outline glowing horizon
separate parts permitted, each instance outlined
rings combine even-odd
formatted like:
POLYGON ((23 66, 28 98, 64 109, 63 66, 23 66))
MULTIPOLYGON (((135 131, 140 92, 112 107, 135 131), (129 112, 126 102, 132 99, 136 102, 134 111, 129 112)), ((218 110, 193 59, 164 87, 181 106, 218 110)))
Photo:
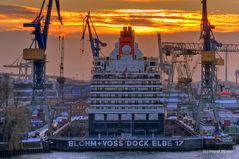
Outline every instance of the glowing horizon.
MULTIPOLYGON (((95 26, 99 34, 117 34, 121 30, 123 26, 129 25, 133 26, 134 30, 139 34, 151 34, 156 32, 171 33, 186 32, 199 31, 200 27, 201 11, 170 10, 156 9, 117 9, 115 10, 100 10, 92 12, 91 15, 95 26)), ((28 30, 27 28, 23 28, 22 23, 30 22, 34 19, 40 9, 36 8, 16 5, 6 6, 17 10, 15 14, 13 9, 13 12, 9 13, 0 12, 0 31, 21 31, 28 30)), ((50 32, 51 35, 55 35, 60 32, 65 35, 73 36, 81 33, 82 29, 82 20, 87 13, 86 12, 82 12, 62 11, 62 15, 64 24, 63 26, 59 26, 59 22, 57 22, 56 12, 53 10, 53 20, 50 32)), ((216 26, 215 32, 235 32, 239 31, 239 15, 235 14, 228 14, 210 13, 209 19, 212 24, 216 26)))

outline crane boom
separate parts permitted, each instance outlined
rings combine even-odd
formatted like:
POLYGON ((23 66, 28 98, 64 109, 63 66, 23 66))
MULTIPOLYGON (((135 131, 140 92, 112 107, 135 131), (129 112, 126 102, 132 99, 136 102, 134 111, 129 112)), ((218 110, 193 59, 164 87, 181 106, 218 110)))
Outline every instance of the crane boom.
MULTIPOLYGON (((171 53, 180 55, 184 55, 190 53, 191 50, 191 53, 198 53, 204 50, 203 45, 203 43, 189 43, 171 42, 162 42, 162 45, 163 53, 167 53, 165 52, 168 51, 171 53)), ((216 52, 232 52, 239 53, 239 44, 221 44, 221 45, 214 48, 216 52)))
MULTIPOLYGON (((87 15, 83 20, 83 31, 81 39, 82 42, 84 42, 86 30, 88 29, 89 38, 92 54, 94 58, 97 57, 99 57, 99 52, 100 54, 101 47, 105 47, 108 45, 105 43, 100 41, 94 25, 90 15, 90 13, 89 11, 87 15), (92 31, 91 27, 92 29, 93 27, 93 29, 95 36, 94 38, 92 31)), ((82 47, 82 52, 84 52, 84 50, 82 47)), ((81 46, 84 47, 84 45, 81 46)))
MULTIPOLYGON (((44 16, 42 15, 46 0, 43 0, 43 2, 39 13, 37 17, 30 23, 24 23, 23 26, 26 27, 31 27, 35 30, 31 33, 35 36, 30 46, 30 48, 26 49, 24 49, 23 54, 23 59, 33 61, 33 87, 32 104, 41 105, 43 105, 44 100, 45 96, 45 68, 46 58, 45 51, 47 48, 47 44, 49 29, 52 14, 53 2, 54 0, 50 0, 48 1, 47 10, 45 18, 44 27, 42 28, 41 23, 43 22, 41 22, 44 16), (39 96, 42 100, 36 102, 35 99, 36 96, 39 96), (35 44, 34 46, 32 45, 35 44)), ((62 25, 62 19, 60 13, 60 5, 59 0, 55 0, 57 11, 59 21, 62 25)))

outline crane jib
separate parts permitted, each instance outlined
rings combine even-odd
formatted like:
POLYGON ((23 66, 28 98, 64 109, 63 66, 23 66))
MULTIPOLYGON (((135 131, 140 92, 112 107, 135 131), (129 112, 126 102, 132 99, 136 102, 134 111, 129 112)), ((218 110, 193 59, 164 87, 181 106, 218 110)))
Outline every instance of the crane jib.
MULTIPOLYGON (((47 47, 47 42, 49 33, 49 29, 51 22, 52 11, 53 3, 54 0, 48 0, 46 15, 45 16, 41 15, 46 12, 43 11, 45 4, 46 0, 44 0, 41 6, 39 13, 35 19, 30 23, 26 23, 22 25, 25 27, 30 27, 34 28, 32 34, 35 36, 30 46, 30 48, 26 49, 24 49, 23 54, 23 59, 33 61, 33 87, 32 104, 34 103, 35 99, 35 97, 39 95, 38 91, 41 90, 40 96, 45 97, 45 90, 44 92, 45 87, 46 59, 45 51, 47 47), (45 18, 45 22, 43 23, 42 22, 44 16, 45 18), (40 24, 44 24, 43 28, 40 24)), ((59 0, 55 0, 56 7, 57 9, 58 19, 62 25, 62 20, 60 12, 60 4, 59 0)))

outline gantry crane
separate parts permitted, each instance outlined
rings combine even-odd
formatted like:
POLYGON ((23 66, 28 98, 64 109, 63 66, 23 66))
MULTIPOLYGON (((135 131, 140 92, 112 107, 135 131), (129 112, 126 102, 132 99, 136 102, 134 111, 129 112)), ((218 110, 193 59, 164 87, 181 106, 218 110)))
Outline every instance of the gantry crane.
POLYGON ((16 74, 12 73, 8 74, 11 76, 15 76, 19 79, 17 80, 30 80, 32 75, 32 63, 28 61, 23 60, 22 57, 22 53, 13 63, 8 65, 4 65, 4 67, 9 68, 18 69, 18 73, 16 74), (29 74, 28 72, 30 71, 31 73, 29 74))
POLYGON ((212 30, 214 27, 209 22, 207 12, 207 0, 202 0, 203 9, 202 10, 201 36, 200 36, 204 43, 184 43, 162 42, 162 54, 160 57, 163 63, 160 65, 167 65, 171 63, 165 62, 170 56, 172 60, 174 56, 175 57, 200 55, 201 57, 201 88, 200 99, 199 103, 197 107, 196 116, 196 126, 197 130, 201 121, 201 115, 203 108, 206 104, 210 105, 213 110, 216 123, 217 127, 220 128, 219 120, 217 111, 215 105, 214 97, 216 86, 217 81, 216 76, 216 65, 224 65, 224 61, 221 57, 217 58, 216 56, 216 52, 226 52, 224 53, 233 52, 239 52, 239 44, 222 44, 217 42, 214 37, 212 30))
POLYGON ((100 56, 100 53, 101 47, 106 47, 107 45, 107 44, 99 40, 99 38, 94 25, 92 19, 90 15, 90 13, 89 11, 87 15, 83 20, 83 31, 81 39, 82 43, 81 50, 82 53, 84 53, 84 42, 86 30, 88 29, 89 39, 92 53, 94 58, 96 58, 100 56), (94 38, 91 28, 92 26, 95 36, 94 38))
MULTIPOLYGON (((35 36, 29 48, 23 50, 23 59, 29 61, 33 61, 33 90, 31 104, 34 105, 44 105, 46 101, 45 86, 45 82, 46 60, 46 56, 45 52, 47 48, 47 44, 49 28, 51 20, 52 10, 53 4, 53 0, 49 0, 48 3, 46 15, 45 17, 43 15, 43 11, 45 4, 46 0, 44 0, 41 7, 39 14, 31 23, 24 23, 23 26, 25 27, 29 27, 34 28, 34 31, 31 33, 35 36), (45 18, 45 20, 43 28, 42 26, 42 22, 43 18, 45 18)), ((58 19, 62 25, 62 21, 60 13, 60 5, 59 0, 55 0, 58 15, 58 19)))
POLYGON ((66 80, 64 76, 64 35, 63 37, 59 36, 59 46, 61 55, 60 70, 60 74, 58 78, 57 77, 57 81, 59 84, 59 96, 62 103, 64 100, 64 84, 66 80))

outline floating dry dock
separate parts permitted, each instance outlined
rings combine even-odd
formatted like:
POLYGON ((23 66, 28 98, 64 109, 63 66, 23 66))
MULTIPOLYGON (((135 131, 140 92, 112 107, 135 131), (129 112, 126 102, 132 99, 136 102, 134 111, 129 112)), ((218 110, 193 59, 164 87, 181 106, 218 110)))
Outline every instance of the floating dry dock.
POLYGON ((227 142, 213 139, 206 139, 202 137, 195 137, 175 138, 171 137, 167 138, 142 138, 122 139, 118 139, 106 138, 102 139, 86 138, 52 138, 49 140, 50 148, 54 150, 65 151, 95 151, 100 150, 111 151, 134 150, 144 150, 148 151, 152 150, 167 151, 189 151, 193 150, 212 149, 232 149, 234 144, 230 141, 227 142))

